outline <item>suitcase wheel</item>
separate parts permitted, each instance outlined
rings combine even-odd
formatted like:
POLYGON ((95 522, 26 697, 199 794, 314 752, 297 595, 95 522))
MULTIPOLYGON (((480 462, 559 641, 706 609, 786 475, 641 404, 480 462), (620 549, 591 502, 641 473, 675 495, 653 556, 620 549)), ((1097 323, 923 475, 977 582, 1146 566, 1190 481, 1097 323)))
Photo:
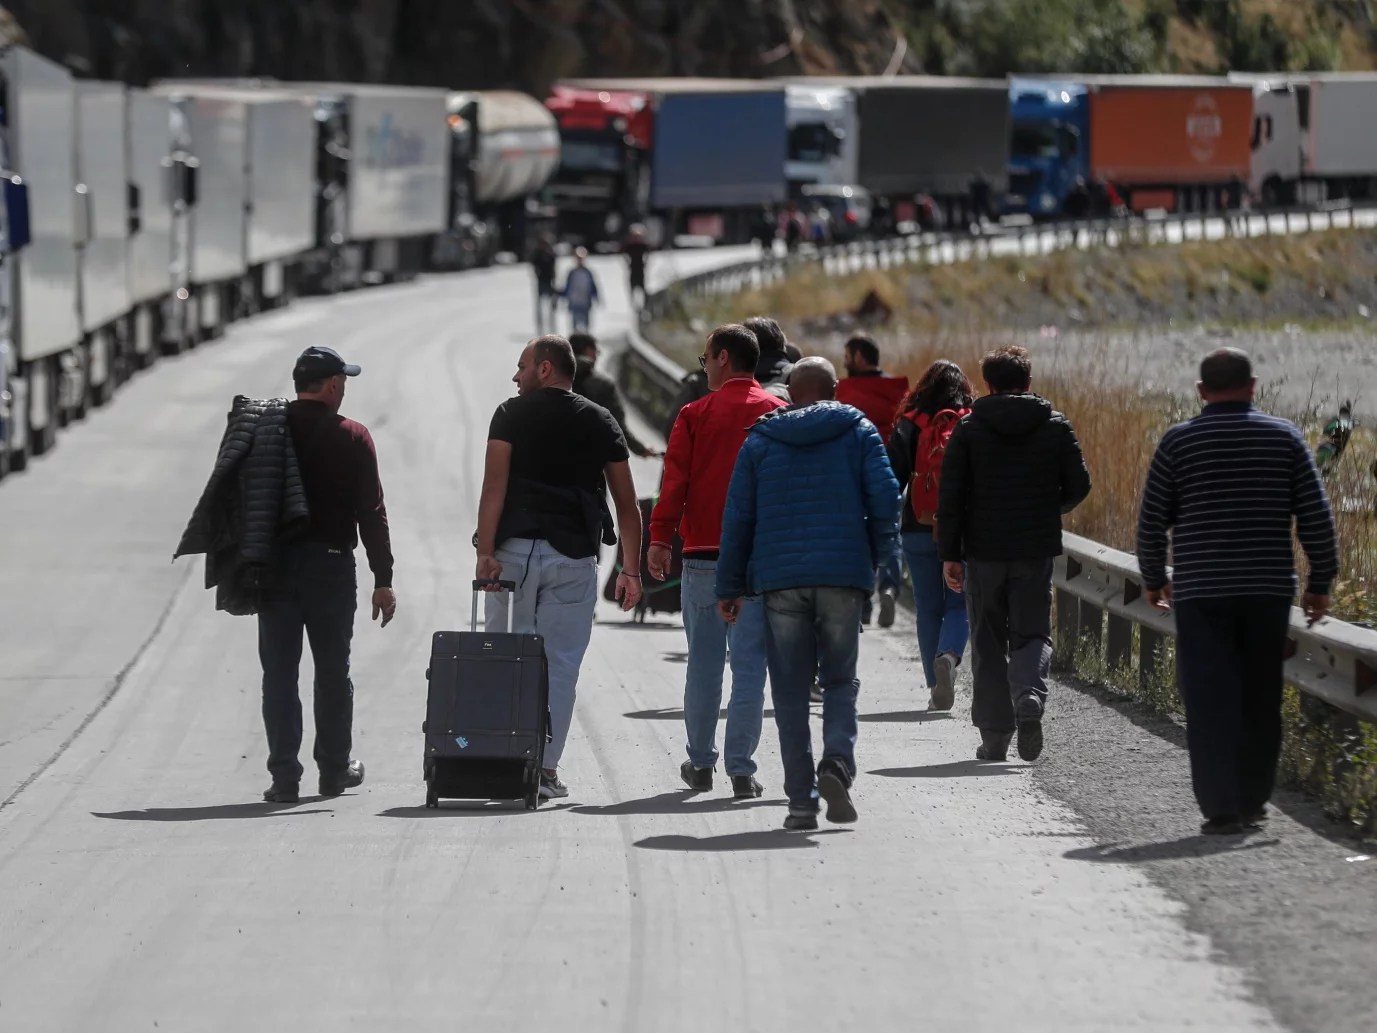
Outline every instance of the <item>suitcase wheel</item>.
POLYGON ((532 793, 528 793, 524 800, 526 810, 537 810, 540 804, 541 799, 538 791, 532 793))

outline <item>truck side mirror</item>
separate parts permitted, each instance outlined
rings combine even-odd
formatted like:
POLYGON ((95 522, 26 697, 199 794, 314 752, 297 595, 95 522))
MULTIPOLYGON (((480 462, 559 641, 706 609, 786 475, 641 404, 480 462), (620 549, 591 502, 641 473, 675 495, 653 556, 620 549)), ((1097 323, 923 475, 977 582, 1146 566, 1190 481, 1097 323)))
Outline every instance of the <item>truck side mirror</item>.
POLYGON ((31 240, 28 186, 19 175, 12 175, 3 178, 3 198, 6 210, 8 227, 8 252, 16 252, 27 246, 31 240))
POLYGON ((128 182, 127 187, 128 230, 130 237, 138 233, 141 229, 141 189, 136 183, 128 182))

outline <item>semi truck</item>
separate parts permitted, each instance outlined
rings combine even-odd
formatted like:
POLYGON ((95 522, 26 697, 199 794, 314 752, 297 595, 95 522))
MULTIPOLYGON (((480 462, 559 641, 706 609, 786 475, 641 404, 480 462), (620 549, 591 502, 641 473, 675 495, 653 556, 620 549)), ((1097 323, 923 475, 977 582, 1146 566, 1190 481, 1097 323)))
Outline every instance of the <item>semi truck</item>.
POLYGON ((780 81, 689 79, 566 80, 548 103, 560 120, 564 162, 548 197, 564 211, 564 199, 584 201, 577 220, 562 220, 561 229, 577 224, 585 232, 571 234, 593 243, 619 235, 631 221, 646 222, 652 238, 667 239, 683 234, 711 238, 720 243, 748 241, 761 230, 764 210, 787 200, 785 169, 788 150, 785 86, 780 81), (635 127, 628 115, 637 115, 635 127))
POLYGON ((1089 76, 1069 78, 1015 78, 1009 84, 1009 102, 1013 117, 1008 208, 1042 218, 1087 215, 1097 196, 1112 190, 1130 210, 1207 211, 1238 207, 1252 171, 1253 92, 1250 84, 1209 77, 1171 76, 1089 76))

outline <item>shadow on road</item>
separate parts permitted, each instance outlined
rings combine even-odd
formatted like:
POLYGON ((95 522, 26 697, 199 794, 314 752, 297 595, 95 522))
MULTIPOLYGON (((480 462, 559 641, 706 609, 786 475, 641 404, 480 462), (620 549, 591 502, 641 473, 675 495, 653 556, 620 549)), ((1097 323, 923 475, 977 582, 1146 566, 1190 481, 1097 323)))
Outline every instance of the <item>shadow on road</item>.
POLYGON ((832 829, 801 833, 777 829, 746 832, 699 838, 681 835, 671 835, 650 837, 636 842, 634 846, 645 849, 691 852, 722 852, 814 848, 820 845, 813 837, 849 834, 849 829, 832 829))
POLYGON ((857 715, 860 722, 892 723, 911 722, 944 721, 952 719, 951 712, 918 710, 862 714, 857 715))
POLYGON ((323 797, 302 797, 299 804, 282 804, 261 802, 177 808, 152 808, 114 812, 91 812, 94 817, 115 820, 161 822, 183 822, 261 818, 285 815, 300 815, 334 813, 330 808, 297 809, 301 805, 322 801, 323 797))
POLYGON ((994 763, 974 760, 968 760, 942 764, 901 768, 890 768, 874 770, 868 773, 879 776, 898 778, 936 778, 981 777, 1017 774, 1027 770, 1029 766, 994 763))
POLYGON ((571 808, 574 813, 607 816, 724 812, 763 806, 783 806, 788 802, 784 800, 749 799, 737 800, 731 797, 705 797, 686 789, 661 794, 647 798, 600 806, 584 805, 571 808))
POLYGON ((1064 858, 1101 863, 1140 863, 1153 861, 1197 858, 1220 854, 1235 853, 1278 845, 1280 841, 1275 838, 1260 840, 1236 836, 1195 835, 1175 840, 1129 846, 1114 843, 1073 849, 1063 853, 1064 858))
MULTIPOLYGON (((682 721, 684 717, 683 708, 661 708, 629 712, 623 713, 623 717, 634 719, 647 720, 682 721)), ((775 713, 773 709, 767 708, 763 710, 763 717, 772 719, 775 713)), ((722 708, 719 713, 719 720, 725 720, 729 714, 727 708, 722 708)))
POLYGON ((527 811, 522 801, 441 800, 438 808, 432 809, 420 806, 390 808, 378 813, 378 817, 397 818, 429 818, 488 817, 523 814, 538 814, 570 809, 575 806, 571 801, 554 804, 545 803, 536 811, 527 811))
POLYGON ((688 653, 685 651, 670 651, 662 654, 662 660, 671 663, 682 663, 686 664, 688 659, 688 653))

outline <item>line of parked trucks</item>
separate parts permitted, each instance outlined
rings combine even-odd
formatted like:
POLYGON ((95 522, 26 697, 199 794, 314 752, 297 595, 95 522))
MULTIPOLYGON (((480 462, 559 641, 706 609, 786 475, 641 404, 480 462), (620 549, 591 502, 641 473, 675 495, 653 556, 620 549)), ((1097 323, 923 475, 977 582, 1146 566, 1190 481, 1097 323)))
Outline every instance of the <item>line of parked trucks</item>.
POLYGON ((74 79, 67 69, 13 45, 0 56, 0 477, 51 447, 59 428, 102 402, 136 369, 220 334, 229 322, 309 292, 330 292, 488 262, 501 251, 525 255, 537 233, 591 245, 619 239, 631 223, 644 223, 653 243, 687 234, 727 243, 774 238, 780 213, 797 204, 833 206, 839 230, 886 232, 926 214, 948 224, 1007 212, 1047 219, 1080 216, 1107 198, 1123 208, 1205 211, 1377 197, 1377 75, 1018 78, 1007 81, 920 77, 846 77, 769 80, 636 79, 563 81, 543 103, 522 93, 254 80, 169 80, 144 88, 74 79))

